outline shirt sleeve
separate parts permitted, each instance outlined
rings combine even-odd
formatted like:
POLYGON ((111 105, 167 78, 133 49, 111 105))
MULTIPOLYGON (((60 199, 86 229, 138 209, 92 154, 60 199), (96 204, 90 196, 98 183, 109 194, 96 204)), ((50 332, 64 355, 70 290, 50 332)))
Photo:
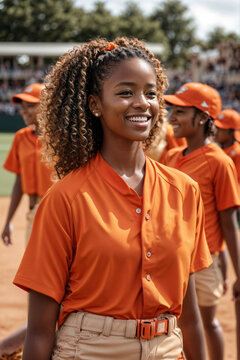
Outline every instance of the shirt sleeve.
POLYGON ((195 241, 195 245, 192 254, 191 260, 190 273, 193 273, 208 267, 211 265, 212 261, 211 255, 209 249, 206 239, 205 232, 205 217, 204 208, 199 188, 199 187, 196 183, 196 197, 197 207, 196 226, 195 241))
POLYGON ((214 188, 217 207, 217 211, 222 211, 235 206, 240 206, 240 197, 239 188, 236 169, 232 159, 227 156, 221 159, 215 167, 214 176, 214 188))
POLYGON ((69 270, 73 256, 73 226, 71 208, 68 198, 54 187, 52 192, 50 190, 42 200, 36 214, 30 239, 22 260, 14 279, 13 283, 26 291, 33 290, 48 296, 60 303, 65 293, 65 288, 68 278, 69 270))
POLYGON ((19 157, 19 138, 18 134, 15 134, 11 148, 5 161, 3 165, 3 167, 7 170, 12 172, 16 174, 20 174, 21 172, 19 157))

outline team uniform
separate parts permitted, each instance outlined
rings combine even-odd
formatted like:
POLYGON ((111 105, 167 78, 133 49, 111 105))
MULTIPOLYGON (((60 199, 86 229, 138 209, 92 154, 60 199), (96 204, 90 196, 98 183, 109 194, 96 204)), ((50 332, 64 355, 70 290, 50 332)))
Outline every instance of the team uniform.
POLYGON ((196 274, 196 288, 198 296, 199 305, 208 306, 216 304, 221 295, 222 289, 222 277, 219 270, 217 254, 223 249, 224 242, 218 213, 232 207, 238 207, 240 204, 240 200, 235 166, 229 157, 225 155, 223 151, 214 143, 209 144, 201 147, 184 156, 183 152, 185 148, 174 149, 169 152, 166 159, 166 165, 176 168, 192 177, 199 185, 204 205, 205 213, 205 229, 208 246, 213 258, 213 263, 210 268, 196 274), (201 277, 205 273, 209 273, 208 282, 201 277), (207 283, 211 281, 211 285, 207 283), (216 270, 218 274, 216 277, 216 270))
MULTIPOLYGON (((148 352, 156 341, 161 342, 163 350, 170 354, 174 342, 179 342, 179 350, 182 346, 175 319, 180 316, 184 296, 187 288, 189 275, 209 266, 212 261, 205 238, 203 205, 197 183, 182 173, 157 163, 147 157, 143 192, 143 196, 139 196, 108 164, 99 153, 83 167, 71 172, 52 187, 42 199, 36 215, 30 240, 13 283, 27 291, 31 289, 53 298, 61 307, 58 323, 60 330, 52 359, 58 359, 59 346, 66 345, 66 333, 70 341, 80 341, 81 345, 77 351, 81 359, 81 351, 91 354, 92 339, 97 354, 102 354, 102 359, 106 358, 109 344, 121 346, 121 355, 125 345, 127 358, 128 346, 136 346, 136 353, 141 353, 139 340, 135 337, 139 326, 135 319, 164 318, 162 334, 146 342, 140 339, 143 346, 148 352), (128 343, 122 341, 122 336, 129 339, 128 343), (169 335, 164 335, 167 327, 169 327, 169 335), (65 340, 61 342, 62 333, 65 340), (81 336, 85 337, 82 343, 81 336)), ((172 356, 175 360, 179 353, 172 356)))
POLYGON ((12 146, 3 165, 5 169, 21 176, 21 184, 23 193, 30 195, 34 194, 38 196, 36 205, 34 208, 30 209, 27 215, 28 224, 26 238, 29 238, 33 218, 37 208, 37 204, 39 203, 41 198, 52 184, 51 175, 52 170, 48 168, 41 158, 41 143, 34 131, 34 126, 31 125, 16 132, 12 146))

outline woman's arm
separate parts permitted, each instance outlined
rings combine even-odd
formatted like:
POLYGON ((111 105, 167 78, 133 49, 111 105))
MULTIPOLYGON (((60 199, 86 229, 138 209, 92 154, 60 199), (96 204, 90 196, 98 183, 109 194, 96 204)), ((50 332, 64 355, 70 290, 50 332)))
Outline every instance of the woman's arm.
POLYGON ((27 332, 24 345, 23 356, 23 360, 49 360, 51 356, 53 349, 55 337, 56 324, 59 312, 60 307, 58 303, 51 298, 47 296, 34 291, 30 291, 29 302, 28 323, 27 332))
POLYGON ((195 282, 194 275, 190 275, 189 280, 187 291, 184 299, 183 304, 182 313, 178 321, 178 324, 182 331, 183 335, 184 352, 186 356, 187 360, 206 360, 206 349, 204 337, 204 333, 199 309, 197 302, 195 286, 195 282))
POLYGON ((10 205, 9 208, 7 217, 5 225, 1 236, 4 243, 7 246, 12 244, 11 231, 10 222, 19 204, 23 194, 22 189, 21 180, 21 176, 17 174, 16 177, 12 192, 10 205))

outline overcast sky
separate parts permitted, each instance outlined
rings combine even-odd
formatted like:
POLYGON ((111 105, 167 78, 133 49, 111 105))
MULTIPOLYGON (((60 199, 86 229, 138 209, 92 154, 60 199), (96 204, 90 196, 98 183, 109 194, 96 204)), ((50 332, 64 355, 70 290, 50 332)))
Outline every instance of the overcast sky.
MULTIPOLYGON (((204 39, 207 33, 217 26, 221 26, 228 32, 234 32, 240 35, 240 0, 181 0, 189 9, 189 15, 194 19, 198 38, 204 39)), ((105 0, 106 7, 115 15, 121 12, 126 6, 129 0, 105 0)), ((164 0, 135 0, 135 1, 143 11, 145 14, 149 14, 164 0)), ((76 5, 88 10, 92 10, 95 0, 74 0, 76 5)))

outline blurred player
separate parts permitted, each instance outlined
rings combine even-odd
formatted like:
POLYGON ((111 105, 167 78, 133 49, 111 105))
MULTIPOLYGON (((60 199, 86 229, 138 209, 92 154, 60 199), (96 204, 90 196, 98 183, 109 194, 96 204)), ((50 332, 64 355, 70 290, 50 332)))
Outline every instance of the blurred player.
MULTIPOLYGON (((172 105, 172 111, 169 119, 176 137, 185 137, 187 141, 187 147, 170 150, 166 159, 166 164, 182 171, 189 175, 199 183, 205 210, 205 227, 206 237, 213 260, 213 264, 208 268, 195 274, 197 297, 205 330, 210 360, 223 360, 224 348, 223 332, 215 316, 218 302, 223 292, 223 281, 219 261, 219 254, 223 247, 223 239, 225 239, 230 254, 237 278, 233 286, 233 296, 236 301, 240 296, 240 256, 236 215, 240 200, 236 169, 231 159, 215 144, 210 142, 209 137, 212 131, 213 120, 219 115, 221 108, 221 99, 217 91, 206 85, 199 83, 187 83, 178 90, 175 95, 166 95, 165 100, 172 105)), ((184 322, 184 315, 181 320, 184 322)))
MULTIPOLYGON (((29 209, 27 213, 26 242, 28 241, 31 231, 34 216, 41 198, 47 190, 52 185, 51 176, 51 170, 44 164, 41 158, 41 143, 38 138, 38 116, 40 112, 40 94, 44 84, 34 83, 26 87, 23 93, 13 95, 11 100, 15 104, 20 104, 21 108, 20 112, 27 127, 19 130, 15 134, 12 146, 4 164, 4 168, 16 174, 15 182, 13 187, 10 204, 5 224, 2 233, 2 237, 3 243, 7 246, 12 245, 13 242, 11 228, 11 221, 18 207, 23 194, 27 194, 29 199, 29 209)), ((26 331, 26 324, 24 326, 0 341, 0 355, 6 353, 11 353, 18 349, 23 343, 26 331)))

